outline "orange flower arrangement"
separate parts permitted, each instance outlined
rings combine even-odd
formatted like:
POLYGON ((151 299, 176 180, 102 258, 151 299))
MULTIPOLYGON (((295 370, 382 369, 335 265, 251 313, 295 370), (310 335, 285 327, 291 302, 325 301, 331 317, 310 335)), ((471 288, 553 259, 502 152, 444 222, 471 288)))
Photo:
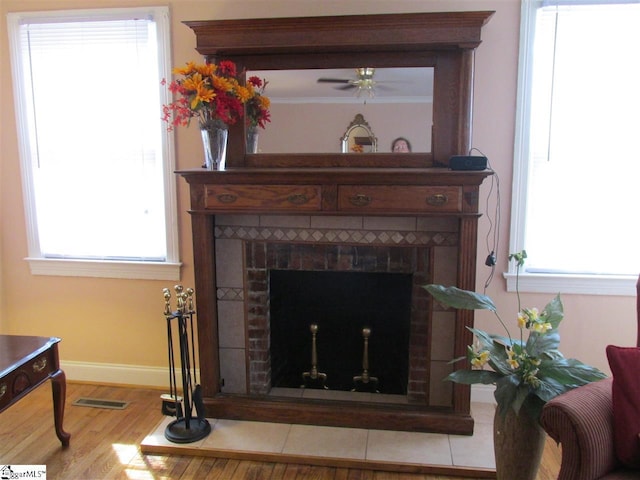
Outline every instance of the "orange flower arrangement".
MULTIPOLYGON (((237 76, 236 65, 230 61, 221 61, 217 65, 212 63, 198 64, 189 61, 184 67, 174 68, 173 73, 184 77, 172 81, 169 85, 169 90, 178 98, 169 104, 163 106, 163 120, 170 124, 169 130, 176 126, 187 126, 194 117, 198 119, 201 129, 221 122, 228 125, 236 123, 244 114, 244 104, 254 96, 253 87, 247 87, 240 85, 237 76)), ((165 79, 162 84, 167 84, 165 79)))
POLYGON ((254 128, 258 126, 264 129, 266 122, 270 122, 270 114, 269 110, 270 104, 270 99, 264 95, 265 88, 268 82, 256 76, 250 76, 247 82, 247 86, 249 90, 250 96, 245 105, 247 126, 254 128))

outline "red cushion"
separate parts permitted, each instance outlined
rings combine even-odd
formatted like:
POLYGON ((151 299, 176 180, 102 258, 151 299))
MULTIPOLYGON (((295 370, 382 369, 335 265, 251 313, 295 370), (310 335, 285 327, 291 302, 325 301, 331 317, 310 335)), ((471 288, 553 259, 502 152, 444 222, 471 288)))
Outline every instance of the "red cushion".
POLYGON ((640 440, 638 436, 640 432, 640 347, 621 347, 610 345, 605 349, 613 376, 612 396, 614 423, 614 443, 616 455, 621 462, 629 467, 640 468, 640 440))

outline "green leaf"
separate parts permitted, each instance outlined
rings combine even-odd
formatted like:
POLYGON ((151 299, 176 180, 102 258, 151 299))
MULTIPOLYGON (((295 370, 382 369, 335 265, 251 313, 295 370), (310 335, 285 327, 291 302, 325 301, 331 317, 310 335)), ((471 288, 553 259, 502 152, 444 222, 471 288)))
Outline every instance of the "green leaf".
POLYGON ((480 309, 489 310, 495 312, 496 307, 490 297, 470 291, 460 289, 456 287, 446 287, 441 285, 429 284, 423 286, 436 300, 444 305, 459 309, 464 309, 473 310, 480 309))
POLYGON ((459 357, 449 361, 448 364, 454 364, 459 362, 463 360, 467 360, 467 356, 462 356, 460 357, 459 357))
POLYGON ((543 407, 546 402, 543 401, 534 395, 529 395, 526 399, 522 406, 522 408, 532 419, 539 420, 543 407))
POLYGON ((558 327, 564 316, 563 305, 559 294, 547 304, 543 311, 545 314, 545 320, 551 324, 554 330, 558 327))
POLYGON ((539 377, 547 377, 555 380, 563 385, 567 386, 567 390, 579 386, 601 379, 606 378, 606 375, 597 368, 587 365, 575 359, 565 359, 557 360, 557 359, 552 362, 540 364, 539 377))
POLYGON ((523 249, 522 251, 514 253, 510 253, 508 257, 508 261, 515 260, 518 268, 523 266, 524 265, 524 261, 527 257, 527 255, 526 250, 523 249))
POLYGON ((518 345, 523 348, 526 346, 519 339, 515 339, 496 334, 489 334, 493 341, 496 345, 502 347, 503 351, 506 346, 512 346, 518 345))
POLYGON ((582 363, 574 359, 565 359, 564 358, 551 362, 542 362, 537 376, 541 382, 539 387, 534 391, 535 395, 545 402, 550 400, 556 396, 582 385, 605 378, 605 374, 596 368, 582 363))
POLYGON ((552 378, 547 378, 538 376, 540 384, 533 392, 539 399, 545 402, 550 400, 560 394, 570 390, 567 386, 563 384, 552 378))
POLYGON ((545 362, 549 363, 555 361, 560 361, 565 359, 563 355, 560 351, 556 349, 557 350, 549 350, 544 352, 541 356, 542 361, 545 362))
POLYGON ((549 352, 554 352, 558 350, 560 342, 560 336, 558 330, 551 330, 542 334, 535 332, 530 332, 526 345, 527 351, 533 356, 540 357, 549 352))
POLYGON ((513 402, 512 406, 516 412, 519 412, 525 402, 530 394, 530 387, 526 384, 520 383, 516 389, 516 395, 513 402))
POLYGON ((499 374, 489 370, 480 370, 462 369, 453 372, 444 378, 447 380, 463 384, 494 384, 502 376, 499 374))
POLYGON ((512 408, 516 399, 518 386, 520 382, 519 378, 515 374, 513 375, 505 376, 496 381, 496 389, 494 395, 498 405, 499 414, 504 415, 508 408, 512 408))

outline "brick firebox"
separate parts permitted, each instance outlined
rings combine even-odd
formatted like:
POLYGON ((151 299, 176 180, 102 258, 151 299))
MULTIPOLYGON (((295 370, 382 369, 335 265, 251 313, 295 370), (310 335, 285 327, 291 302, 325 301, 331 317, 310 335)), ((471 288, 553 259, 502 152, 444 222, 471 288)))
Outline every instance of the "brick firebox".
MULTIPOLYGON (((448 362, 453 357, 454 320, 452 312, 428 310, 432 307, 421 285, 431 282, 447 283, 455 279, 457 228, 455 222, 430 219, 406 219, 401 223, 390 219, 356 228, 308 228, 315 222, 307 223, 296 217, 294 226, 273 225, 265 226, 266 219, 248 226, 245 218, 242 225, 226 225, 221 222, 216 228, 216 236, 224 251, 217 255, 219 262, 239 266, 237 262, 229 261, 235 251, 242 252, 242 290, 225 288, 226 267, 219 271, 218 302, 223 313, 229 311, 234 302, 243 301, 245 348, 226 348, 223 340, 221 347, 221 365, 226 391, 262 395, 271 393, 271 370, 269 346, 269 269, 315 271, 403 273, 412 275, 412 284, 407 396, 407 402, 438 407, 451 405, 451 385, 441 379, 452 369, 448 362), (245 380, 235 379, 240 364, 246 373, 245 380), (228 390, 231 386, 240 384, 236 390, 228 390), (231 244, 242 245, 230 249, 231 244)), ((354 224, 353 220, 342 219, 340 226, 354 224)))
POLYGON ((382 273, 412 273, 412 299, 410 325, 408 388, 408 400, 423 403, 427 402, 429 378, 428 365, 430 357, 429 341, 431 326, 429 321, 427 292, 420 287, 429 281, 430 250, 425 247, 408 247, 287 244, 260 242, 248 242, 245 249, 245 264, 247 279, 247 314, 249 382, 251 394, 268 394, 271 388, 269 293, 268 274, 270 269, 288 270, 382 273))

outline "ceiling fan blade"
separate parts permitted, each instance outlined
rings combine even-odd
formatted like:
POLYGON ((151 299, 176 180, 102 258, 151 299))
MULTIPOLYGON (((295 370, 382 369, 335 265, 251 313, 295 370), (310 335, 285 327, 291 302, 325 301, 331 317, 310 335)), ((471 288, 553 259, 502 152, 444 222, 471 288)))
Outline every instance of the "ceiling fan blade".
POLYGON ((324 78, 318 78, 317 81, 319 83, 348 83, 352 82, 352 80, 346 79, 324 78))
POLYGON ((357 85, 351 84, 350 84, 342 86, 337 87, 333 87, 338 90, 348 90, 352 89, 357 88, 357 85))
POLYGON ((406 84, 410 83, 410 82, 399 80, 379 80, 381 81, 376 81, 376 84, 406 84))

